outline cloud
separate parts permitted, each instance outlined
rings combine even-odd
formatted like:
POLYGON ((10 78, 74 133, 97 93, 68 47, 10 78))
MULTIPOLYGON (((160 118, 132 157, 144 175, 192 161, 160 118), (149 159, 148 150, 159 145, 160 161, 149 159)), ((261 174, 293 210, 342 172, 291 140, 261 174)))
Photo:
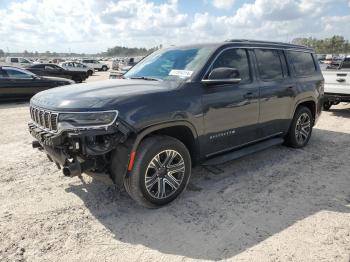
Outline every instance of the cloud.
MULTIPOLYGON (((22 0, 9 3, 5 9, 0 9, 0 50, 8 48, 12 51, 30 50, 67 52, 69 49, 76 52, 94 53, 104 51, 108 48, 117 45, 147 47, 163 44, 164 46, 200 42, 222 41, 226 39, 239 38, 247 38, 267 40, 290 41, 296 37, 312 36, 317 37, 328 37, 339 33, 350 39, 350 32, 345 25, 349 23, 349 16, 334 15, 341 4, 344 8, 349 8, 349 0, 257 0, 253 2, 244 4, 235 10, 231 10, 225 15, 218 15, 212 9, 205 12, 193 11, 189 13, 180 8, 182 1, 170 0, 160 3, 149 0, 126 0, 112 1, 90 0, 59 1, 53 0, 22 0)), ((218 8, 227 8, 232 7, 234 1, 212 1, 211 3, 218 8)))
POLYGON ((215 8, 222 9, 227 9, 232 8, 232 7, 234 4, 235 0, 213 0, 213 5, 215 8))

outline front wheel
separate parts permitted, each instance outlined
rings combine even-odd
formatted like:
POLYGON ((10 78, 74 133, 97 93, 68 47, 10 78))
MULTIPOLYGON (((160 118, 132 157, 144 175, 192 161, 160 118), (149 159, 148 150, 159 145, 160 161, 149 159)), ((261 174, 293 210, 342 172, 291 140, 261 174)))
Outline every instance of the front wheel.
POLYGON ((296 111, 291 125, 288 133, 285 138, 286 142, 287 145, 296 148, 301 148, 307 145, 311 136, 312 132, 313 124, 313 117, 311 112, 310 109, 304 106, 300 106, 296 111))
POLYGON ((102 69, 102 71, 107 71, 108 70, 107 66, 103 66, 102 69))
POLYGON ((153 136, 145 139, 139 147, 135 159, 135 163, 131 172, 125 179, 124 183, 126 190, 135 201, 144 206, 150 208, 155 208, 169 203, 175 199, 185 188, 189 180, 191 169, 191 160, 190 155, 185 145, 177 139, 166 136, 153 136))

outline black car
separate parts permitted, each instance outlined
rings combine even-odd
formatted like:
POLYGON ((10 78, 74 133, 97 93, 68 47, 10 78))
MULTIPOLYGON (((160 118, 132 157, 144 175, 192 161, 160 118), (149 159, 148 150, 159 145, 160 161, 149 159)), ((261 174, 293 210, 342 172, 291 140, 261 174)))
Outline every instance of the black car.
POLYGON ((67 176, 79 175, 84 171, 108 173, 116 185, 123 186, 134 200, 148 207, 157 207, 168 203, 176 198, 188 184, 192 166, 200 164, 210 166, 215 165, 282 143, 298 149, 306 146, 311 136, 313 126, 321 113, 324 90, 324 81, 313 50, 303 46, 282 43, 240 40, 233 40, 222 43, 176 47, 157 51, 144 59, 125 74, 123 79, 110 80, 49 90, 38 94, 31 99, 30 108, 32 121, 28 124, 30 132, 36 139, 32 146, 44 149, 52 161, 63 167, 63 174, 67 176), (48 121, 43 121, 42 114, 50 116, 48 121))
POLYGON ((31 66, 27 68, 26 69, 38 75, 43 76, 53 76, 65 78, 70 79, 78 83, 80 83, 85 80, 88 76, 86 72, 77 71, 73 71, 67 70, 63 68, 60 66, 53 64, 49 63, 47 64, 36 64, 31 66))
POLYGON ((0 100, 23 99, 30 98, 35 94, 41 91, 51 88, 64 85, 69 85, 75 82, 64 78, 46 77, 38 76, 26 70, 20 68, 9 66, 0 66, 0 100))

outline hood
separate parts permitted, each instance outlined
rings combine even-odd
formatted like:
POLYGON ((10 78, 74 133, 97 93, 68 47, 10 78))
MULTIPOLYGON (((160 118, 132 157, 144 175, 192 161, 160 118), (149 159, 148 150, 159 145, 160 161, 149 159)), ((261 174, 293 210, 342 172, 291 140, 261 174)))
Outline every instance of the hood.
POLYGON ((166 92, 179 86, 179 82, 169 81, 155 81, 137 80, 115 79, 111 79, 109 80, 63 86, 51 89, 38 93, 31 99, 31 103, 36 106, 50 110, 61 111, 83 111, 111 110, 126 100, 139 96, 153 93, 166 92))

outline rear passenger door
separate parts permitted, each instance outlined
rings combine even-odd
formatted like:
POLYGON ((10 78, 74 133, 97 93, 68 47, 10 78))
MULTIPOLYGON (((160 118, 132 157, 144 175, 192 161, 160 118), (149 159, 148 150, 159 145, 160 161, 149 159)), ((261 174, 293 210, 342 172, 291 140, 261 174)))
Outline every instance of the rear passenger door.
POLYGON ((271 49, 255 49, 255 53, 258 76, 259 76, 260 102, 260 113, 259 117, 260 133, 261 138, 265 138, 279 134, 288 130, 290 122, 290 114, 296 93, 295 92, 296 84, 294 79, 290 75, 290 71, 287 62, 286 55, 283 50, 271 49))

